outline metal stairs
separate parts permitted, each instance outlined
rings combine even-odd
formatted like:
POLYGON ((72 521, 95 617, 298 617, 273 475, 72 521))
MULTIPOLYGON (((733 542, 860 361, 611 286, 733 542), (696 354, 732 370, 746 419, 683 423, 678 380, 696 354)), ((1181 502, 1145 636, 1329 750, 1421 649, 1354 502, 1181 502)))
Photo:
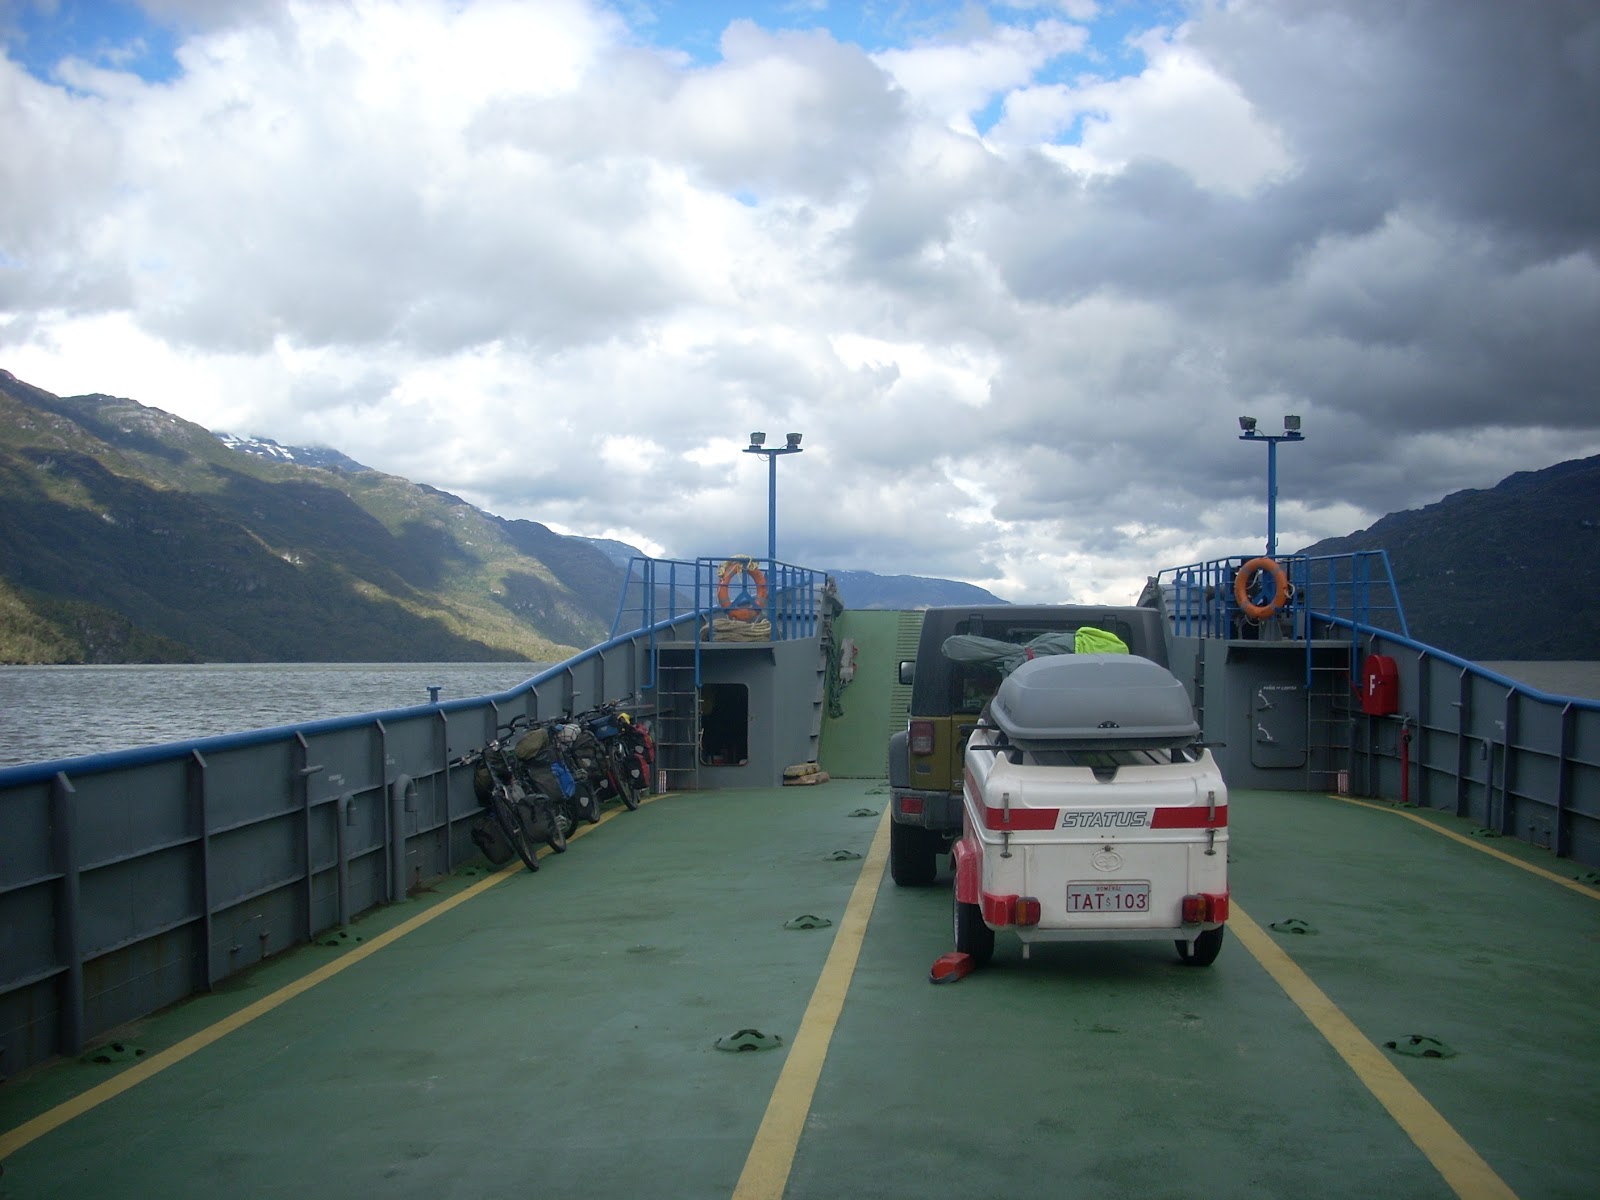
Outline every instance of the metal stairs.
POLYGON ((655 721, 653 733, 657 752, 657 774, 665 774, 669 786, 676 790, 695 790, 699 785, 701 712, 698 679, 697 646, 692 643, 658 643, 655 652, 655 721))
POLYGON ((1307 647, 1307 731, 1306 790, 1338 791, 1341 784, 1348 790, 1353 762, 1357 709, 1355 693, 1351 685, 1353 662, 1351 644, 1344 642, 1331 644, 1310 642, 1307 647))

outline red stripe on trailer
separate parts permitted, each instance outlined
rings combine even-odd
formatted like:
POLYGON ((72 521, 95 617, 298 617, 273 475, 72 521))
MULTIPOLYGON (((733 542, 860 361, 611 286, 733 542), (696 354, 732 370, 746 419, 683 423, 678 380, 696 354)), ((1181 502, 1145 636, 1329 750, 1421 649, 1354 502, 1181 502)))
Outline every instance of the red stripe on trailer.
POLYGON ((985 828, 997 831, 1030 831, 1054 829, 1059 822, 1060 808, 1031 808, 1012 806, 1008 809, 986 806, 984 810, 985 828))
MULTIPOLYGON (((985 828, 998 831, 1031 831, 1055 829, 1060 814, 1060 808, 995 807, 984 804, 983 809, 985 828)), ((970 768, 964 768, 964 779, 968 795, 982 799, 982 789, 970 768)))
POLYGON ((1155 809, 1151 824, 1152 829, 1220 828, 1228 826, 1227 806, 1223 805, 1213 809, 1199 806, 1159 807, 1155 809))

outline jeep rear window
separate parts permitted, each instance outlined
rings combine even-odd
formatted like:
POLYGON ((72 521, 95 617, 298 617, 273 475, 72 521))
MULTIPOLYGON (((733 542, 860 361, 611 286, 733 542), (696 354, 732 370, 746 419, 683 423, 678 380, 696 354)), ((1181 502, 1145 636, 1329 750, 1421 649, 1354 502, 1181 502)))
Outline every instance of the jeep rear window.
MULTIPOLYGON (((998 667, 980 663, 951 662, 949 707, 951 714, 976 715, 993 696, 1003 678, 998 667)), ((1063 632, 1062 627, 1033 625, 1004 626, 991 619, 981 621, 980 636, 1023 645, 1047 633, 1063 632)), ((1134 635, 1126 622, 1115 620, 1097 620, 1089 623, 1092 627, 1113 633, 1132 647, 1134 635)), ((963 620, 955 625, 955 634, 968 634, 970 622, 963 620)), ((1075 633, 1079 625, 1068 625, 1064 631, 1075 633)))

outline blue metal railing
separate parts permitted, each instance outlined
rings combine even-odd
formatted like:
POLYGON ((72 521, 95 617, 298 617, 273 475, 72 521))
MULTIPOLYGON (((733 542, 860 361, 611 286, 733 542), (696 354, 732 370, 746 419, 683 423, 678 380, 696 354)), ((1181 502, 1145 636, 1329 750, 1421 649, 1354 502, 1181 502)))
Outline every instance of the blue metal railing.
MULTIPOLYGON (((614 638, 623 627, 649 632, 646 687, 653 686, 658 634, 694 617, 694 645, 720 641, 782 641, 816 636, 820 627, 826 573, 773 560, 748 559, 760 576, 730 568, 745 556, 677 560, 636 557, 631 559, 611 631, 614 638)), ((698 651, 695 677, 699 680, 698 651)))
MULTIPOLYGON (((1325 556, 1287 555, 1274 560, 1285 572, 1289 585, 1289 598, 1275 618, 1291 640, 1307 639, 1313 631, 1312 619, 1386 628, 1410 636, 1388 558, 1385 551, 1365 551, 1349 554, 1325 556)), ((1250 626, 1262 624, 1240 607, 1235 590, 1236 577, 1249 557, 1233 556, 1160 571, 1155 580, 1163 591, 1174 632, 1179 636, 1227 638, 1246 637, 1250 626)))

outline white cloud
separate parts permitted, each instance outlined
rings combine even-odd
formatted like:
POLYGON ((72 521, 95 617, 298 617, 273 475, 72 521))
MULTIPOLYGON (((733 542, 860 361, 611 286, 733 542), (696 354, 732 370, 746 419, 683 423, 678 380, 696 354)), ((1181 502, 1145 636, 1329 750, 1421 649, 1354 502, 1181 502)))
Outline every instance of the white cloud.
POLYGON ((1086 28, 1049 19, 1030 26, 999 25, 985 30, 982 35, 960 40, 949 40, 881 52, 874 57, 923 111, 960 129, 972 129, 972 114, 986 107, 992 99, 1027 86, 1044 66, 1062 55, 1081 50, 1088 40, 1086 28))
POLYGON ((1242 195, 1283 176, 1293 168, 1293 159, 1280 134, 1256 111, 1237 86, 1191 48, 1161 32, 1149 33, 1138 41, 1150 64, 1141 75, 1114 80, 1088 79, 1074 86, 1055 85, 1019 91, 1007 99, 1005 116, 990 136, 997 144, 1047 144, 1047 153, 1070 169, 1088 175, 1116 174, 1140 158, 1172 164, 1208 190, 1242 195), (1059 145, 1058 139, 1081 121, 1077 136, 1059 145))

